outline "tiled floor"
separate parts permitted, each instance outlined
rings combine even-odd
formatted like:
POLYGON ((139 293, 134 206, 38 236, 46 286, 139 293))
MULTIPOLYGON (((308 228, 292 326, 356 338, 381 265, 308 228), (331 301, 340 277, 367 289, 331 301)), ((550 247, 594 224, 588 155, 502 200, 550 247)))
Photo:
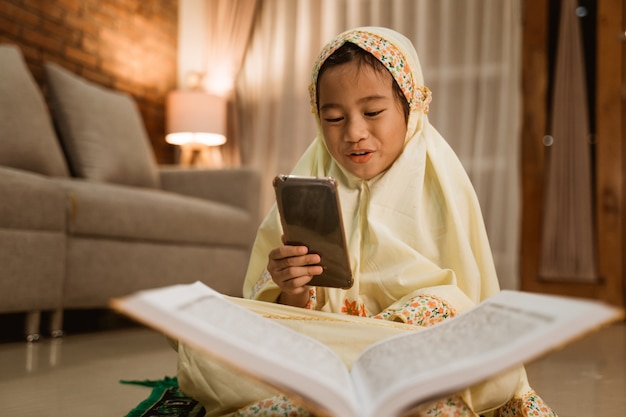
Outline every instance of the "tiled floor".
MULTIPOLYGON (((176 375, 176 354, 162 336, 149 330, 138 328, 125 328, 94 333, 69 335, 61 340, 45 339, 36 344, 16 343, 0 343, 0 415, 14 417, 121 417, 150 394, 149 388, 119 384, 120 379, 136 380, 153 379, 176 375)), ((599 331, 527 366, 530 383, 546 401, 563 417, 626 417, 626 325, 621 323, 599 331)))
POLYGON ((176 376, 176 353, 161 335, 142 329, 126 329, 88 334, 71 335, 59 340, 43 340, 36 344, 14 343, 0 345, 0 415, 9 417, 114 417, 122 417, 150 394, 150 388, 120 384, 120 380, 160 379, 166 376, 176 376))
POLYGON ((626 324, 622 322, 600 330, 558 351, 552 353, 526 367, 531 385, 548 404, 562 417, 626 417, 626 324))

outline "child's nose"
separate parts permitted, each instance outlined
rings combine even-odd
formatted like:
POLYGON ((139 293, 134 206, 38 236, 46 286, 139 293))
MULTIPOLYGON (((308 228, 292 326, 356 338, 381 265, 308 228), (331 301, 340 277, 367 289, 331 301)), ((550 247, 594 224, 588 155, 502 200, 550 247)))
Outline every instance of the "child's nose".
POLYGON ((347 121, 347 125, 346 130, 345 139, 350 142, 357 142, 361 140, 366 138, 369 134, 367 127, 367 123, 361 118, 351 118, 347 121))

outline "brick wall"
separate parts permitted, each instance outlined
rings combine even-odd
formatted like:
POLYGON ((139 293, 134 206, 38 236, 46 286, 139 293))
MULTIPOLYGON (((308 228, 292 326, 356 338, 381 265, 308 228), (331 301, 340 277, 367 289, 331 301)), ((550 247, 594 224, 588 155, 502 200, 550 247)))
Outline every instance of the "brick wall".
POLYGON ((158 161, 162 163, 171 163, 174 159, 174 148, 164 142, 165 122, 165 98, 168 91, 176 88, 177 72, 177 54, 178 0, 0 0, 0 43, 10 43, 19 45, 35 78, 45 93, 46 89, 43 61, 53 61, 87 79, 106 87, 130 93, 134 98, 140 110, 158 161))

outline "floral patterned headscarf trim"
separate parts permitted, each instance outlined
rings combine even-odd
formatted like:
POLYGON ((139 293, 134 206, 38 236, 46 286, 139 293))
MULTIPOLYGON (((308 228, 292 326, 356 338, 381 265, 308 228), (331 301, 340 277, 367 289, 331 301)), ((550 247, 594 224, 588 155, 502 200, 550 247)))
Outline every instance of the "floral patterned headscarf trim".
POLYGON ((421 110, 427 115, 432 96, 431 91, 425 86, 415 86, 414 80, 406 59, 400 50, 392 43, 376 34, 361 30, 347 31, 333 40, 323 49, 313 68, 312 82, 309 88, 310 100, 313 114, 317 114, 316 91, 317 78, 321 67, 328 57, 346 42, 353 43, 375 56, 389 71, 400 87, 409 105, 410 111, 421 110))

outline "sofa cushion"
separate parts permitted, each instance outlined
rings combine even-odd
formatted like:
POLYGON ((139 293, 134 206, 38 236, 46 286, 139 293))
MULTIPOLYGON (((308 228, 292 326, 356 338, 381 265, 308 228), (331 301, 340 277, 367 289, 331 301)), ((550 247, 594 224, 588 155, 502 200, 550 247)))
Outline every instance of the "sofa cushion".
POLYGON ((76 176, 99 182, 106 182, 155 188, 159 186, 158 168, 141 116, 131 96, 125 93, 110 90, 90 82, 52 63, 46 63, 45 66, 50 88, 50 102, 52 115, 57 125, 60 137, 69 160, 70 168, 76 176))
POLYGON ((220 203, 158 190, 74 180, 60 180, 61 185, 67 190, 70 203, 68 218, 68 232, 70 237, 75 236, 133 241, 212 245, 220 246, 245 247, 250 245, 254 236, 254 221, 245 210, 220 203))
POLYGON ((29 70, 18 47, 13 45, 3 44, 0 49, 0 165, 13 167, 51 176, 68 176, 68 171, 60 145, 55 134, 53 125, 43 96, 29 70))

